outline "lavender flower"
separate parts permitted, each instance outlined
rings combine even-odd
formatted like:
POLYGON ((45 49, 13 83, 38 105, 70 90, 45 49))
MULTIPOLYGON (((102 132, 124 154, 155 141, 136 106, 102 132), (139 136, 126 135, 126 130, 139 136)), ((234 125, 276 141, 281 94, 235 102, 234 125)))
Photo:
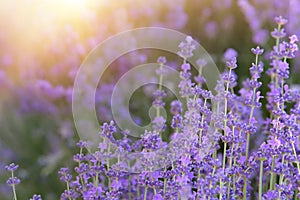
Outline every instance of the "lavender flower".
POLYGON ((10 164, 6 166, 5 165, 5 169, 11 172, 13 172, 17 170, 19 166, 14 164, 15 163, 12 163, 10 164))
POLYGON ((20 179, 16 177, 12 177, 8 179, 7 182, 8 185, 13 186, 20 184, 20 179))
POLYGON ((225 61, 228 61, 233 59, 233 58, 238 56, 238 55, 237 51, 231 48, 229 48, 225 51, 224 55, 225 61))
POLYGON ((170 112, 174 115, 179 114, 181 114, 182 110, 182 105, 180 101, 176 100, 174 101, 172 101, 171 104, 170 112))
POLYGON ((192 37, 191 36, 187 36, 184 42, 181 42, 178 47, 180 48, 180 52, 179 50, 178 55, 186 60, 186 59, 191 57, 193 56, 193 52, 196 48, 196 43, 192 37))
POLYGON ((264 54, 262 53, 265 51, 258 46, 256 48, 252 48, 251 50, 253 54, 258 55, 264 54))
POLYGON ((281 16, 277 16, 279 17, 275 17, 275 21, 278 25, 282 25, 281 26, 286 24, 286 23, 289 21, 281 16))
POLYGON ((19 184, 21 183, 19 182, 21 182, 19 178, 15 177, 14 173, 18 168, 20 166, 13 164, 15 163, 12 163, 6 166, 5 167, 6 170, 11 172, 11 176, 7 181, 6 183, 10 186, 12 187, 14 200, 17 200, 17 195, 15 186, 19 184))
POLYGON ((31 200, 42 200, 42 199, 41 195, 34 194, 30 199, 31 200))
POLYGON ((142 137, 142 145, 145 149, 152 150, 156 150, 160 148, 161 144, 161 139, 159 133, 155 131, 151 132, 149 131, 145 131, 145 132, 142 137))
MULTIPOLYGON (((166 93, 162 88, 163 78, 167 75, 163 68, 167 60, 162 56, 157 59, 160 68, 156 71, 160 81, 158 88, 153 94, 153 105, 157 111, 150 130, 146 130, 140 139, 132 138, 129 130, 119 131, 114 121, 104 122, 101 128, 100 135, 106 137, 93 149, 86 149, 90 141, 80 141, 75 145, 81 150, 72 157, 76 164, 73 169, 69 167, 63 167, 58 171, 59 177, 66 187, 59 198, 68 200, 79 199, 229 199, 249 199, 253 197, 259 199, 296 199, 299 195, 300 166, 299 147, 300 128, 299 124, 300 116, 300 91, 292 90, 288 81, 292 63, 289 59, 295 58, 298 48, 298 37, 293 35, 285 42, 285 32, 283 27, 288 21, 282 17, 275 18, 278 27, 271 33, 275 40, 275 44, 270 55, 270 68, 266 73, 270 76, 269 91, 265 94, 265 90, 260 89, 263 84, 259 79, 263 77, 264 63, 258 59, 266 51, 258 46, 250 50, 255 56, 254 62, 249 66, 250 77, 246 79, 240 87, 239 93, 235 93, 239 78, 235 70, 238 66, 237 61, 237 52, 231 48, 224 53, 226 69, 221 75, 216 86, 216 94, 206 89, 203 67, 207 64, 204 59, 197 60, 198 70, 196 77, 187 59, 192 57, 197 44, 189 35, 180 45, 178 55, 184 59, 180 69, 180 82, 178 86, 181 95, 185 97, 185 101, 175 100, 170 102, 166 93), (161 116, 160 109, 166 108, 170 107, 171 119, 161 116), (262 98, 267 100, 266 110, 263 114, 259 108, 263 107, 262 98), (138 174, 128 172, 142 167, 146 170, 138 174), (158 165, 163 166, 159 169, 153 168, 158 165), (164 152, 165 148, 169 148, 170 152, 164 152), (135 155, 140 155, 140 160, 136 159, 135 155), (170 147, 165 141, 170 140, 170 147), (106 139, 110 140, 109 144, 106 139)), ((12 163, 4 167, 11 174, 6 183, 13 188, 14 200, 17 200, 16 185, 20 184, 20 179, 15 176, 18 165, 12 163)), ((53 92, 52 96, 56 99, 64 93, 64 87, 54 87, 47 81, 38 83, 45 89, 53 92)), ((247 0, 239 1, 245 9, 248 5, 247 17, 255 14, 247 0)), ((260 22, 252 21, 251 28, 260 28, 260 22)), ((78 46, 76 53, 80 54, 85 51, 78 46)), ((32 199, 41 199, 41 195, 33 195, 32 199)), ((182 12, 181 8, 171 8, 177 12, 182 12)))

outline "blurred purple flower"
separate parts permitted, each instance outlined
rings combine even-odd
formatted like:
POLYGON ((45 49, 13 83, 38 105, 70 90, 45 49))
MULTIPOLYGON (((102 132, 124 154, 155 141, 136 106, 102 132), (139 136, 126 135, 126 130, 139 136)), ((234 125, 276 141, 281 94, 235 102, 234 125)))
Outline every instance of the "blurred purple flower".
POLYGON ((235 56, 235 59, 238 55, 237 51, 231 48, 229 48, 225 51, 224 56, 225 61, 229 61, 233 59, 235 56))

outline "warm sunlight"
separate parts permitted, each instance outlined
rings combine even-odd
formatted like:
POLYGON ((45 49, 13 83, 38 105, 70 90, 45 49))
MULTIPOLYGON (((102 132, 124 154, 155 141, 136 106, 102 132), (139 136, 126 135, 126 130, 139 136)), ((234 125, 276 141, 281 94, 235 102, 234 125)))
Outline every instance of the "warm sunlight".
POLYGON ((152 200, 189 200, 215 199, 256 200, 277 199, 300 200, 300 19, 300 0, 0 0, 0 200, 59 200, 105 199, 152 200))
POLYGON ((97 1, 93 0, 59 0, 49 1, 45 0, 41 2, 43 3, 39 3, 39 9, 54 15, 57 19, 63 20, 75 18, 79 17, 82 15, 87 14, 88 9, 91 5, 92 4, 96 2, 97 1))
MULTIPOLYGON (((85 22, 92 21, 96 18, 93 9, 96 8, 102 10, 102 6, 105 6, 106 0, 40 0, 8 1, 0 0, 0 24, 4 27, 6 31, 0 35, 3 42, 2 46, 10 46, 10 54, 14 54, 17 52, 22 52, 22 54, 18 54, 16 59, 18 62, 27 63, 28 57, 37 53, 41 54, 45 53, 50 50, 44 48, 56 42, 61 44, 61 40, 64 39, 72 38, 71 33, 66 32, 69 30, 75 32, 76 30, 76 37, 74 34, 73 38, 80 40, 82 33, 86 34, 90 34, 89 29, 92 25, 85 22)), ((21 68, 28 68, 24 66, 21 68)))

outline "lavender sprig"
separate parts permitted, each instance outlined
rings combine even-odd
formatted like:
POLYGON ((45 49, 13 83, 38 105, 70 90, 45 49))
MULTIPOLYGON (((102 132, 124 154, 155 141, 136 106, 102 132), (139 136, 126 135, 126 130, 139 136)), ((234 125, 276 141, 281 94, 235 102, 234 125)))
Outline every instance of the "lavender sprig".
POLYGON ((15 177, 14 173, 18 168, 20 166, 13 164, 15 163, 12 163, 6 166, 5 167, 6 170, 11 172, 11 177, 7 180, 7 184, 12 187, 13 192, 13 196, 14 200, 17 200, 16 188, 14 187, 20 183, 20 179, 16 177, 15 177))

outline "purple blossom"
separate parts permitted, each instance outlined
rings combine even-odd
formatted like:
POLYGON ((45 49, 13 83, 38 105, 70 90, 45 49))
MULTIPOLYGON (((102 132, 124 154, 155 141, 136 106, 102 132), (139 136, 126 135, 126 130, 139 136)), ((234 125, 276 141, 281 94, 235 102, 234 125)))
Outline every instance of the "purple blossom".
POLYGON ((42 199, 41 195, 34 194, 30 199, 31 200, 42 200, 42 199))
POLYGON ((20 184, 20 179, 16 177, 11 178, 13 177, 9 178, 7 181, 8 186, 9 185, 12 186, 20 184))
POLYGON ((5 165, 5 169, 12 172, 17 170, 19 166, 14 164, 15 163, 12 163, 10 164, 6 166, 5 165))
POLYGON ((271 36, 274 38, 282 38, 286 36, 286 33, 284 28, 283 28, 279 30, 277 29, 273 29, 275 30, 271 32, 271 36))
POLYGON ((263 68, 264 64, 261 62, 259 62, 258 65, 256 65, 253 63, 252 62, 252 67, 250 68, 250 72, 253 79, 256 80, 261 77, 261 73, 263 72, 263 68))
MULTIPOLYGON (((184 101, 176 100, 169 103, 169 99, 161 100, 167 96, 165 91, 158 89, 153 94, 153 104, 158 112, 152 123, 150 130, 146 130, 140 139, 131 137, 129 130, 119 130, 113 121, 103 123, 100 134, 109 138, 111 143, 101 140, 96 149, 85 149, 89 142, 79 141, 77 145, 81 151, 73 156, 75 163, 74 169, 68 168, 61 168, 58 172, 61 181, 65 182, 66 189, 61 195, 61 199, 180 199, 240 199, 253 197, 260 199, 293 199, 299 189, 299 145, 300 127, 298 122, 300 118, 300 92, 291 89, 288 80, 293 63, 288 60, 294 58, 298 49, 298 38, 294 35, 289 38, 289 42, 284 41, 285 32, 282 26, 288 22, 280 16, 276 20, 279 27, 272 32, 272 36, 276 38, 276 42, 271 53, 270 69, 265 73, 270 76, 269 91, 259 90, 263 83, 258 80, 263 76, 264 64, 257 58, 265 51, 259 47, 250 49, 256 57, 249 70, 251 77, 245 79, 237 95, 235 92, 239 77, 234 70, 237 66, 237 51, 228 48, 224 55, 228 69, 221 74, 216 86, 216 94, 206 89, 203 67, 208 63, 203 59, 197 60, 199 71, 196 77, 187 59, 192 57, 197 44, 189 35, 180 45, 178 55, 185 59, 181 67, 179 89, 184 101), (159 109, 169 107, 172 118, 165 118, 159 114, 159 109), (267 100, 266 111, 260 112, 263 97, 267 100), (130 172, 145 166, 144 171, 138 174, 130 172), (171 139, 170 146, 166 143, 171 139), (159 165, 163 167, 155 169, 159 165)), ((38 87, 54 99, 66 95, 65 86, 53 86, 51 82, 45 81, 39 81, 38 87)), ((7 182, 16 192, 14 186, 20 183, 20 179, 14 176, 14 172, 19 166, 12 163, 4 168, 12 173, 7 182)), ((180 15, 181 22, 169 22, 171 26, 182 26, 186 20, 182 7, 170 5, 169 9, 180 15)), ((238 2, 246 11, 247 18, 255 19, 257 12, 247 0, 238 2)), ((252 20, 250 25, 258 34, 263 23, 258 20, 252 20)), ((81 55, 85 51, 85 47, 78 44, 74 50, 76 54, 81 55)), ((161 67, 166 63, 166 57, 159 57, 157 61, 161 67)), ((157 72, 157 76, 169 75, 161 68, 157 72)), ((98 102, 107 104, 106 98, 97 97, 98 102)), ((130 64, 122 60, 123 70, 130 64)), ((166 14, 168 19, 177 17, 173 14, 166 14)), ((35 195, 30 199, 41 199, 41 195, 35 195)), ((107 86, 103 90, 111 91, 113 87, 107 86)), ((147 12, 150 17, 152 8, 150 5, 147 12)), ((261 5, 262 1, 256 1, 256 5, 261 5)), ((72 59, 73 64, 78 63, 72 59)), ((231 3, 226 1, 226 5, 231 3)))
POLYGON ((231 48, 229 48, 225 51, 224 56, 225 61, 229 61, 233 59, 235 56, 235 59, 238 55, 237 51, 231 48))
POLYGON ((216 22, 214 21, 210 21, 206 23, 205 26, 205 31, 208 37, 211 38, 215 38, 219 29, 219 28, 216 22))
POLYGON ((165 106, 165 102, 162 99, 166 97, 166 94, 164 90, 161 90, 160 89, 156 90, 153 94, 154 100, 152 104, 152 105, 158 109, 165 106))
POLYGON ((157 194, 153 196, 152 200, 164 200, 163 196, 161 194, 157 194))
POLYGON ((182 71, 186 73, 187 72, 191 69, 190 64, 186 63, 184 63, 181 67, 182 70, 184 70, 182 71))
POLYGON ((176 100, 175 100, 171 102, 171 106, 170 111, 173 115, 180 114, 181 114, 182 110, 182 105, 180 101, 176 100))
POLYGON ((159 58, 158 56, 157 62, 160 64, 165 64, 167 62, 166 57, 162 56, 160 56, 159 58))
POLYGON ((101 126, 102 130, 100 133, 101 134, 107 137, 112 140, 114 140, 113 135, 113 134, 117 132, 117 129, 113 121, 110 121, 109 125, 108 123, 104 123, 102 127, 101 126))
POLYGON ((145 132, 142 137, 142 146, 146 149, 152 150, 156 150, 160 148, 162 140, 161 142, 161 139, 159 133, 155 131, 151 132, 149 131, 145 131, 145 132))
POLYGON ((72 174, 71 176, 70 172, 68 168, 61 168, 58 173, 60 177, 60 180, 64 182, 70 182, 72 178, 72 174))
POLYGON ((279 17, 275 17, 275 22, 279 25, 284 25, 289 21, 281 16, 277 16, 279 17))
POLYGON ((227 61, 226 64, 229 69, 233 69, 237 68, 237 62, 236 57, 232 57, 231 60, 227 61))
POLYGON ((269 37, 269 34, 267 30, 258 30, 254 33, 253 37, 253 41, 258 44, 262 44, 261 45, 266 43, 269 37))
POLYGON ((84 141, 80 140, 76 145, 80 148, 86 148, 88 145, 88 143, 84 141))
POLYGON ((263 54, 264 50, 265 49, 261 49, 258 45, 256 48, 252 48, 251 50, 253 54, 258 55, 259 55, 263 54))
POLYGON ((204 59, 198 59, 196 62, 199 67, 203 67, 207 65, 207 61, 204 59))
POLYGON ((179 114, 175 114, 177 115, 173 116, 171 127, 175 129, 178 128, 182 128, 182 118, 179 114))
POLYGON ((160 132, 165 130, 166 128, 166 124, 165 126, 166 120, 164 117, 160 116, 159 117, 155 117, 155 118, 152 123, 153 123, 153 129, 160 132))
POLYGON ((193 52, 196 48, 196 42, 194 40, 191 36, 187 36, 184 42, 181 42, 178 47, 180 48, 180 51, 178 53, 179 56, 185 59, 189 58, 193 56, 193 52))
POLYGON ((299 41, 296 35, 293 35, 289 37, 291 45, 292 44, 293 44, 299 41))
POLYGON ((64 193, 61 194, 61 199, 65 200, 74 199, 78 198, 79 196, 79 194, 75 191, 72 189, 70 190, 65 190, 64 193))

